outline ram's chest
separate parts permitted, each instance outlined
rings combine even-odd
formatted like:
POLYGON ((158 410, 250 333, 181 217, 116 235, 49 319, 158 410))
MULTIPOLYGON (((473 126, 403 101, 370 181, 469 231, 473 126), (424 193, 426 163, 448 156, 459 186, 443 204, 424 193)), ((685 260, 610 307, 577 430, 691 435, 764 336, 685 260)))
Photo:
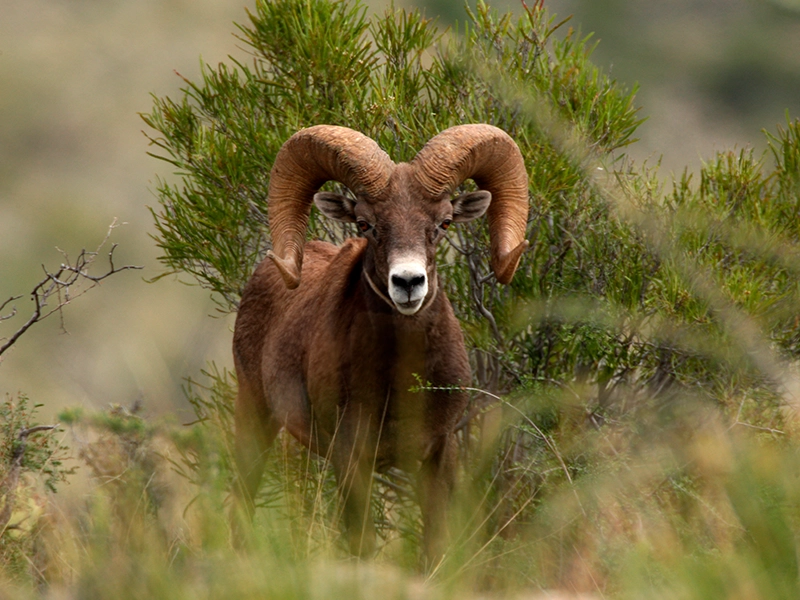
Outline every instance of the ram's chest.
POLYGON ((426 333, 420 330, 396 331, 375 329, 365 322, 359 332, 363 334, 336 352, 313 351, 309 354, 308 375, 308 399, 315 426, 325 433, 328 439, 344 436, 366 442, 376 453, 377 462, 389 466, 397 463, 396 456, 417 456, 429 429, 428 414, 429 393, 421 389, 427 379, 428 350, 426 333))

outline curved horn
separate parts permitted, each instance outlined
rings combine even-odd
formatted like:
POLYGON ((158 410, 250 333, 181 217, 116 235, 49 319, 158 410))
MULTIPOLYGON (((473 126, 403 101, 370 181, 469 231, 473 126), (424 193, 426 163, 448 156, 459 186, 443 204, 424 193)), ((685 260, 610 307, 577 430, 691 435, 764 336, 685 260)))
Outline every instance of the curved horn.
POLYGON ((319 125, 299 131, 286 141, 278 152, 270 174, 268 208, 273 247, 267 254, 276 264, 288 288, 293 289, 299 285, 307 225, 314 193, 328 180, 334 180, 344 184, 354 192, 375 195, 386 186, 394 164, 386 153, 371 139, 360 133, 345 127, 319 125))
POLYGON ((489 191, 493 197, 487 213, 491 244, 491 264, 497 278, 502 284, 508 284, 513 277, 522 253, 530 245, 525 238, 528 212, 528 178, 521 152, 511 137, 501 129, 485 124, 471 124, 452 127, 432 138, 411 162, 415 166, 418 181, 428 192, 435 196, 453 192, 465 179, 472 178, 479 188, 489 191))

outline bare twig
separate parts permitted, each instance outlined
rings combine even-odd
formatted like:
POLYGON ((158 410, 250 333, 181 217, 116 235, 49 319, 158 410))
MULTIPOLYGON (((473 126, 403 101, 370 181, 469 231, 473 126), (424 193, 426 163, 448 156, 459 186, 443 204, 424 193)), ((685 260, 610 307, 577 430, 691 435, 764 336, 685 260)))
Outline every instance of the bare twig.
MULTIPOLYGON (((17 313, 16 307, 12 307, 11 313, 5 315, 1 314, 0 315, 0 321, 8 320, 14 317, 17 313)), ((0 313, 4 310, 8 304, 22 297, 21 295, 19 296, 13 296, 5 301, 0 305, 0 313)))
MULTIPOLYGON (((127 265, 119 267, 114 264, 114 253, 118 244, 113 244, 108 252, 108 269, 100 275, 90 275, 89 270, 113 231, 117 227, 116 219, 111 225, 104 239, 95 252, 87 252, 84 248, 73 263, 63 251, 64 261, 56 272, 49 272, 43 265, 44 277, 28 295, 34 304, 32 313, 25 323, 21 326, 8 338, 0 338, 0 356, 35 324, 58 312, 63 317, 63 308, 76 298, 82 295, 112 275, 123 271, 144 268, 140 266, 127 265), (58 302, 52 308, 47 303, 54 296, 58 302)), ((0 315, 0 322, 9 320, 18 314, 16 307, 12 307, 11 313, 0 315)), ((0 312, 23 295, 12 297, 0 304, 0 312)))
POLYGON ((745 395, 739 406, 736 417, 733 423, 730 425, 729 430, 737 426, 741 426, 770 433, 774 435, 785 435, 784 431, 772 428, 754 425, 741 420, 741 416, 744 405, 747 399, 745 395))

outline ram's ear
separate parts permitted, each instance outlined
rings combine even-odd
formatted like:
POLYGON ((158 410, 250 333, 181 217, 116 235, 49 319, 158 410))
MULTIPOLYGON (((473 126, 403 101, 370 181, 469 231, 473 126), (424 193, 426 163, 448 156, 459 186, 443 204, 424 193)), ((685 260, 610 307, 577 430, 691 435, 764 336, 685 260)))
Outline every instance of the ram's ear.
POLYGON ((486 211, 490 205, 492 196, 490 192, 483 190, 476 191, 463 194, 452 200, 453 210, 453 222, 467 222, 482 216, 486 211))
POLYGON ((314 197, 314 202, 317 207, 323 214, 332 219, 345 222, 356 222, 354 210, 356 202, 345 196, 329 192, 317 192, 314 197))

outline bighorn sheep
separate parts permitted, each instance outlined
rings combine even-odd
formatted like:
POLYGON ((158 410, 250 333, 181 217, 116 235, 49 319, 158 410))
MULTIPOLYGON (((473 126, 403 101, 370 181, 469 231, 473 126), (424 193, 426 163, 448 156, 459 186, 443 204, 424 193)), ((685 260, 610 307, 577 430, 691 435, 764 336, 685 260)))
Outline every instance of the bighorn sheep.
POLYGON ((491 244, 491 264, 498 281, 509 283, 528 244, 525 235, 528 210, 527 174, 520 151, 508 134, 493 126, 476 124, 453 127, 432 138, 410 163, 395 164, 372 139, 345 127, 321 125, 296 132, 280 149, 270 175, 268 207, 274 248, 257 268, 243 293, 236 321, 233 346, 239 388, 235 406, 236 460, 240 483, 234 497, 234 536, 241 536, 242 518, 253 518, 253 498, 261 480, 266 451, 282 427, 317 454, 330 457, 343 501, 343 518, 350 550, 359 556, 374 553, 375 533, 369 507, 372 471, 395 466, 418 474, 418 491, 424 523, 423 550, 428 560, 435 560, 443 551, 445 511, 455 479, 455 428, 468 403, 464 392, 441 389, 412 394, 416 375, 436 388, 456 388, 469 384, 470 370, 463 335, 448 298, 439 287, 434 252, 450 224, 472 220, 487 212, 491 244), (364 237, 348 239, 341 247, 318 241, 306 243, 305 236, 312 201, 328 218, 355 223, 364 237), (317 190, 329 179, 345 184, 356 199, 317 190), (458 186, 470 177, 480 190, 451 198, 458 186))

